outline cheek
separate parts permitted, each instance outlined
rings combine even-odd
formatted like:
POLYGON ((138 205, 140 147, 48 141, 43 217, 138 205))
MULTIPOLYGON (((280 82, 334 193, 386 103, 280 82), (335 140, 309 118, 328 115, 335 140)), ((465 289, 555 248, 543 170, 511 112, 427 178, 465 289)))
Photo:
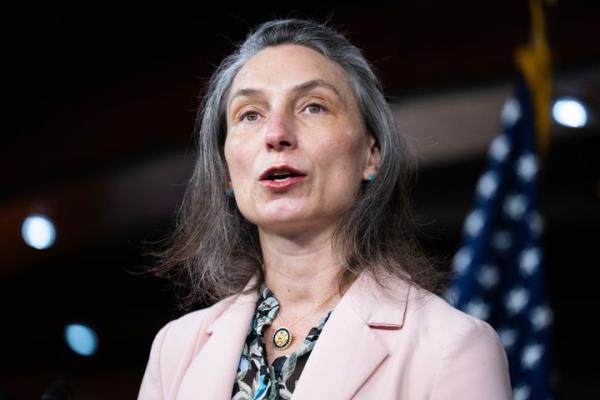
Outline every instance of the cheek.
POLYGON ((239 180, 242 176, 244 171, 247 171, 245 156, 245 152, 240 151, 241 147, 237 140, 227 139, 225 144, 224 151, 225 159, 229 173, 230 179, 234 182, 239 180))
POLYGON ((363 156, 361 141, 356 139, 352 140, 346 136, 331 141, 321 154, 325 175, 325 180, 323 188, 327 194, 327 198, 333 198, 346 203, 349 197, 354 197, 358 193, 363 176, 364 163, 361 157, 363 156))
POLYGON ((328 146, 328 149, 325 153, 326 160, 337 173, 349 179, 353 178, 356 175, 361 175, 364 163, 362 159, 363 153, 362 141, 357 138, 340 137, 328 146))

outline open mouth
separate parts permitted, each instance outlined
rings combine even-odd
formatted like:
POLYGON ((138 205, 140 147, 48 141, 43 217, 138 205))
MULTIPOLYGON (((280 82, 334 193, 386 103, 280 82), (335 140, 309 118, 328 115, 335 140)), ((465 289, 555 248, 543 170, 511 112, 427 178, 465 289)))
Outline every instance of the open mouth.
POLYGON ((269 168, 260 175, 260 183, 265 187, 270 190, 277 192, 285 191, 303 183, 307 175, 301 171, 295 169, 286 165, 280 165, 269 168))
POLYGON ((261 181, 283 182, 289 180, 296 177, 303 177, 307 175, 293 168, 285 166, 279 167, 273 167, 266 170, 260 177, 261 181))
POLYGON ((302 176, 304 176, 293 172, 278 171, 268 175, 267 180, 278 182, 288 180, 294 177, 302 176))

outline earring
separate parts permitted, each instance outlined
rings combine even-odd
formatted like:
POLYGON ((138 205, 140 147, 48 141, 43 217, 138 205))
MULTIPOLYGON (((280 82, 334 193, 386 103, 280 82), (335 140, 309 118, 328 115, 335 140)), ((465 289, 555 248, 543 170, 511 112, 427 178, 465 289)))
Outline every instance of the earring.
POLYGON ((367 181, 371 182, 375 181, 377 174, 375 173, 371 174, 369 174, 367 178, 367 181))
POLYGON ((231 187, 227 187, 225 190, 226 195, 229 197, 233 197, 234 191, 235 190, 231 187))

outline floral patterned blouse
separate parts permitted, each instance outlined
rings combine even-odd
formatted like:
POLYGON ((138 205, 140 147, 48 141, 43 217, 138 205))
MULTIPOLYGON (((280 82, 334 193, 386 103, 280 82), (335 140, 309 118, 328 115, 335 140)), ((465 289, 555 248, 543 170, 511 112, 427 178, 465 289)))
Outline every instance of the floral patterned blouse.
POLYGON ((331 310, 322 318, 317 326, 311 329, 301 345, 295 352, 276 358, 272 366, 268 365, 263 334, 265 326, 271 325, 279 310, 280 306, 278 301, 264 283, 260 287, 256 311, 245 343, 242 352, 235 382, 233 387, 232 400, 269 400, 290 399, 307 360, 324 326, 333 310, 331 310))

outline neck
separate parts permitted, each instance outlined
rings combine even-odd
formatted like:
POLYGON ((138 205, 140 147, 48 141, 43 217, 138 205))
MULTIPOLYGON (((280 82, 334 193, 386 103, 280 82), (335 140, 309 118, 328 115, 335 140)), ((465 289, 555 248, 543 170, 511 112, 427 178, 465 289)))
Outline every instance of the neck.
MULTIPOLYGON (((260 240, 264 263, 264 272, 266 284, 278 299, 283 309, 294 310, 299 310, 319 304, 338 291, 342 269, 342 259, 334 254, 332 244, 332 231, 322 231, 317 234, 313 232, 300 234, 292 236, 283 236, 267 232, 259 229, 260 240)), ((336 295, 329 301, 321 306, 325 307, 340 297, 336 295)))

